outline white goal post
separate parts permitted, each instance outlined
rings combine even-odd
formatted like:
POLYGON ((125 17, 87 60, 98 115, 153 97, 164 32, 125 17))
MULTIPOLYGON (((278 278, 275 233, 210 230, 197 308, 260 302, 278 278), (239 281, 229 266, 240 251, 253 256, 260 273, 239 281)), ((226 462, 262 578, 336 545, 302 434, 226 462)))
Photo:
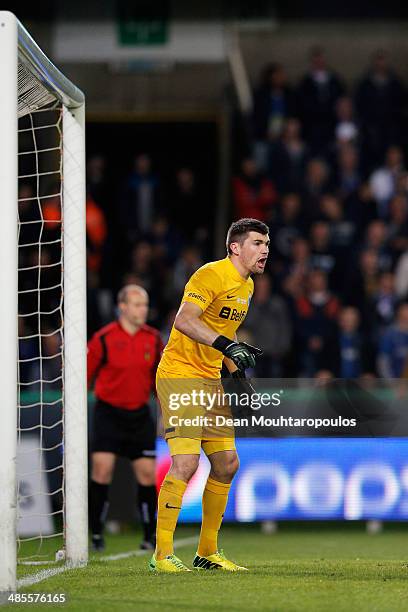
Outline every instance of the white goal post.
MULTIPOLYGON (((18 119, 48 108, 51 104, 58 105, 61 119, 58 129, 61 136, 61 167, 59 171, 61 211, 61 280, 61 328, 57 332, 62 334, 61 349, 62 426, 64 435, 61 451, 64 472, 63 487, 64 506, 63 521, 66 563, 73 567, 86 564, 88 557, 87 474, 87 399, 86 376, 86 279, 84 94, 53 65, 12 13, 0 10, 0 203, 1 207, 0 230, 0 388, 1 406, 0 439, 0 592, 16 590, 17 536, 17 439, 19 394, 17 370, 19 313, 18 309, 19 265, 18 219, 19 145, 18 119)), ((38 167, 39 152, 36 145, 33 152, 38 174, 28 174, 38 186, 42 177, 38 167)), ((49 268, 56 264, 43 265, 40 260, 41 243, 36 267, 40 276, 42 267, 49 268)), ((40 349, 45 335, 39 322, 38 340, 40 349)), ((43 204, 38 187, 35 199, 41 212, 43 204)), ((43 310, 39 304, 37 315, 39 320, 43 310)), ((49 382, 40 380, 40 389, 49 382)), ((32 132, 35 141, 36 128, 33 123, 32 132)), ((39 281, 38 292, 45 290, 41 286, 39 281)))

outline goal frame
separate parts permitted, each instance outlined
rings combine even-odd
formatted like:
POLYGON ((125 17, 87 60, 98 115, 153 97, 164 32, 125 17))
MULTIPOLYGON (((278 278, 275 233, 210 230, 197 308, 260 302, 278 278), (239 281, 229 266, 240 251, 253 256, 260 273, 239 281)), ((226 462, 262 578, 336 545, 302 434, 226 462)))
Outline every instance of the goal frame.
POLYGON ((17 540, 17 488, 16 475, 18 399, 17 388, 18 256, 17 221, 18 181, 18 141, 17 82, 18 62, 22 63, 63 105, 63 237, 64 354, 64 444, 65 496, 64 528, 67 566, 76 567, 86 564, 88 559, 87 458, 86 317, 86 237, 85 222, 86 204, 85 181, 85 99, 83 93, 54 66, 14 15, 7 11, 0 11, 0 81, 3 85, 0 101, 0 201, 3 207, 0 228, 0 285, 2 292, 0 303, 0 385, 2 399, 0 442, 0 592, 16 591, 17 540))

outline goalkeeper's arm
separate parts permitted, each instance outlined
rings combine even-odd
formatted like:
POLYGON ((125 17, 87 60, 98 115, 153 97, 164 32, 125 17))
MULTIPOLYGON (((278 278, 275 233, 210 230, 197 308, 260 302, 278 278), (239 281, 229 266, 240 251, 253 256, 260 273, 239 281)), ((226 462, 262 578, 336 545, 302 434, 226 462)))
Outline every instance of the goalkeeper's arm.
POLYGON ((175 319, 174 324, 175 329, 176 329, 193 340, 210 347, 219 335, 209 328, 200 318, 203 313, 202 309, 197 305, 190 302, 183 302, 180 307, 175 319))
POLYGON ((255 366, 255 357, 263 353, 262 351, 243 342, 242 343, 231 340, 213 331, 205 324, 201 320, 202 311, 200 307, 195 304, 188 302, 183 302, 176 316, 174 324, 175 328, 197 342, 210 346, 220 351, 226 357, 233 361, 236 367, 240 370, 255 366))

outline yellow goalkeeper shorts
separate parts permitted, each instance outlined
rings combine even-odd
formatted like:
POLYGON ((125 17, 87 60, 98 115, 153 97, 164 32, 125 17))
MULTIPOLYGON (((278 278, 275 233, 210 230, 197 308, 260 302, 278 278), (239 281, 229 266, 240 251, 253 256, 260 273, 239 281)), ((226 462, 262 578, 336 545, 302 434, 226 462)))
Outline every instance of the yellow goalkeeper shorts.
POLYGON ((174 378, 170 373, 159 368, 157 372, 156 381, 157 394, 161 410, 165 438, 168 442, 171 455, 182 454, 199 454, 201 446, 207 455, 223 450, 235 450, 234 431, 230 406, 224 397, 223 387, 220 380, 174 378))
POLYGON ((167 439, 169 450, 171 456, 185 454, 200 454, 200 449, 201 447, 207 456, 217 452, 229 450, 236 450, 235 442, 234 438, 228 438, 215 440, 203 440, 195 438, 186 438, 176 437, 167 439))

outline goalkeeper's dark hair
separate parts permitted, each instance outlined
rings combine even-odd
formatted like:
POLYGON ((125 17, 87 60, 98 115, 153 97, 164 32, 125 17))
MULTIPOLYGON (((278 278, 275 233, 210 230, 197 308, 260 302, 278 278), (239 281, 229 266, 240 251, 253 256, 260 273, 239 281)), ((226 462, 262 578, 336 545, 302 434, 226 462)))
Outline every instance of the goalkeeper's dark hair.
POLYGON ((264 223, 256 219, 250 218, 243 218, 233 222, 229 228, 227 235, 226 242, 227 254, 229 255, 233 254, 230 248, 231 243, 238 242, 242 245, 250 231, 258 232, 263 235, 267 235, 269 232, 268 226, 264 223))

